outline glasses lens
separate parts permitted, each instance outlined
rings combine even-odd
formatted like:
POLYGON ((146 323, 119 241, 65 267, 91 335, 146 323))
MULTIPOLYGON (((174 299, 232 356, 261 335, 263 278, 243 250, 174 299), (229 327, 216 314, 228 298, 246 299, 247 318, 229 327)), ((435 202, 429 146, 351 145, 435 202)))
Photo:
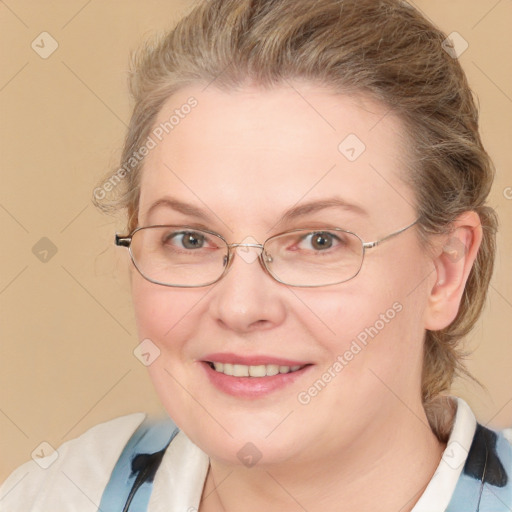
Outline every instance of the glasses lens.
POLYGON ((363 247, 362 242, 355 234, 341 230, 331 229, 322 231, 300 230, 283 234, 268 240, 265 245, 264 256, 268 270, 276 278, 286 284, 297 286, 319 286, 339 283, 353 278, 360 270, 363 257, 363 247))
POLYGON ((210 233, 181 226, 153 226, 140 229, 132 235, 131 252, 134 263, 138 270, 146 279, 161 284, 179 286, 199 286, 209 284, 217 280, 223 273, 227 260, 228 250, 226 244, 220 237, 210 233))

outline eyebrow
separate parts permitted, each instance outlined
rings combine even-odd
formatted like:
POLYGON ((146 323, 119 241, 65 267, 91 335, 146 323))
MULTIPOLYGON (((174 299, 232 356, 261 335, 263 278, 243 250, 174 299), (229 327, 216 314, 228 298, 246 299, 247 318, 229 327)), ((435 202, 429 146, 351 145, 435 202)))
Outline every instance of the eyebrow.
POLYGON ((340 198, 336 197, 332 197, 314 201, 307 202, 293 207, 287 210, 282 216, 278 224, 284 223, 284 224, 297 218, 320 211, 324 209, 333 208, 339 208, 366 216, 368 215, 367 211, 355 204, 351 204, 340 198))
MULTIPOLYGON (((360 215, 367 216, 368 212, 358 205, 351 204, 338 197, 332 197, 300 204, 292 207, 285 211, 276 225, 285 224, 297 218, 302 217, 329 208, 340 208, 347 211, 351 211, 360 215)), ((204 221, 211 221, 211 218, 206 211, 200 208, 172 197, 163 197, 154 202, 147 210, 146 215, 149 217, 152 212, 161 207, 169 208, 184 214, 193 216, 204 221)))
POLYGON ((209 220, 209 216, 202 210, 188 203, 186 203, 171 197, 164 197, 154 202, 147 210, 146 215, 149 216, 152 212, 160 207, 164 206, 184 214, 194 216, 201 219, 205 220, 209 220))

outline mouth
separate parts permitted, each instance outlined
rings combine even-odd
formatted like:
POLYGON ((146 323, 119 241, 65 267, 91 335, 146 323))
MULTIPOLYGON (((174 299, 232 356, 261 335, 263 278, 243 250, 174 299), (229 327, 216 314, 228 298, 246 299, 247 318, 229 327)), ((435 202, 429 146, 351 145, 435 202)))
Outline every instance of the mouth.
POLYGON ((284 374, 293 373, 301 370, 308 365, 295 365, 291 366, 274 364, 248 365, 227 363, 212 361, 204 361, 209 365, 211 369, 219 373, 229 376, 238 377, 259 378, 275 376, 279 374, 284 374))
POLYGON ((240 355, 224 353, 208 354, 200 363, 210 383, 223 393, 243 399, 252 399, 261 398, 269 394, 293 385, 309 373, 315 365, 312 363, 263 355, 255 356, 240 355))

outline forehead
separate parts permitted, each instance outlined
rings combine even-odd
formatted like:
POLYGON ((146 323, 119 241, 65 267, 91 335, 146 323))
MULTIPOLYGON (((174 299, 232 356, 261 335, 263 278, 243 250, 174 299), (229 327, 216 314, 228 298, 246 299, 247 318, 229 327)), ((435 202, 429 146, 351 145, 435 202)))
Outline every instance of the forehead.
POLYGON ((191 86, 181 90, 168 99, 158 116, 150 136, 156 144, 146 157, 141 180, 140 219, 154 202, 167 194, 234 220, 241 217, 245 222, 258 222, 266 213, 270 222, 285 209, 302 202, 336 196, 376 215, 384 206, 398 217, 404 217, 412 208, 412 193, 399 177, 407 168, 407 154, 403 127, 400 120, 384 106, 365 97, 338 94, 321 87, 301 83, 282 86, 267 90, 249 87, 233 92, 220 91, 214 87, 191 86))

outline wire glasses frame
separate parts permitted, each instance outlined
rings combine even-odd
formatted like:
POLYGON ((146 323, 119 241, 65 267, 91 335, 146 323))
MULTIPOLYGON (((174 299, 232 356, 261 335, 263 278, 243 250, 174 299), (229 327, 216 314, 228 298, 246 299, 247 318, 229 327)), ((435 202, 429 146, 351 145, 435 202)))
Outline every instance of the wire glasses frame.
MULTIPOLYGON (((364 242, 356 233, 339 228, 301 228, 282 232, 267 239, 263 244, 247 243, 236 243, 230 244, 219 234, 215 232, 184 225, 166 225, 144 226, 134 229, 130 235, 124 236, 115 233, 115 245, 128 248, 133 265, 145 280, 158 285, 183 288, 197 288, 214 284, 225 276, 231 266, 236 248, 243 247, 260 249, 259 260, 262 267, 270 276, 278 282, 290 286, 308 288, 338 284, 351 280, 359 274, 367 251, 402 233, 416 224, 419 219, 414 222, 373 242, 364 242), (180 284, 165 282, 154 278, 141 268, 141 259, 134 254, 133 245, 134 237, 147 231, 168 228, 177 228, 196 234, 206 234, 216 237, 224 251, 222 263, 223 269, 216 277, 199 284, 180 284), (338 233, 350 237, 352 241, 358 240, 360 252, 353 257, 358 259, 347 277, 331 282, 325 282, 314 284, 299 284, 282 279, 272 268, 275 259, 271 253, 267 252, 266 248, 284 237, 295 234, 300 232, 311 234, 320 234, 325 233, 329 234, 338 233)), ((313 265, 318 270, 322 269, 322 261, 319 266, 316 260, 313 265)), ((307 270, 304 274, 308 274, 307 270)))

